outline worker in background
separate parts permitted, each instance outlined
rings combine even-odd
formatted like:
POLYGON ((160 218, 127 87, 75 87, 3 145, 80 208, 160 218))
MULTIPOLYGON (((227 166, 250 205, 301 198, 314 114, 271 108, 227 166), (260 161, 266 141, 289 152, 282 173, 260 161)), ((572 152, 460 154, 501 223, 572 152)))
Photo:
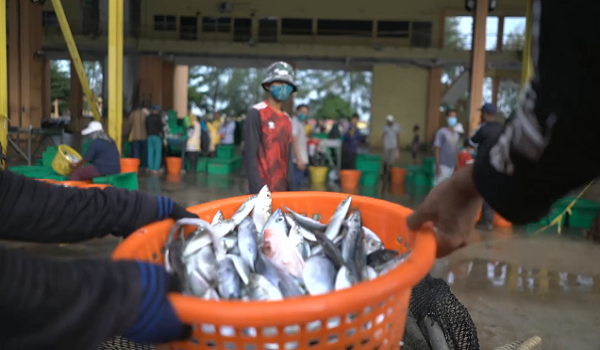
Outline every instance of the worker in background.
POLYGON ((297 89, 294 79, 295 73, 293 67, 285 62, 276 62, 267 68, 267 75, 262 84, 263 89, 268 93, 267 99, 253 106, 248 112, 244 127, 244 163, 249 183, 250 193, 257 194, 263 185, 268 185, 271 191, 288 191, 288 175, 292 175, 288 168, 291 164, 290 159, 290 151, 292 139, 292 129, 290 116, 283 110, 283 104, 297 89))
POLYGON ((533 0, 533 13, 532 44, 534 75, 525 87, 513 120, 507 124, 494 144, 488 148, 479 150, 474 165, 461 169, 451 178, 434 189, 407 219, 408 228, 416 230, 429 220, 436 226, 437 255, 442 257, 467 244, 476 218, 484 200, 502 217, 516 225, 538 221, 548 213, 554 203, 572 190, 586 185, 600 174, 600 138, 596 135, 600 129, 600 120, 597 116, 597 89, 593 88, 599 79, 595 53, 597 48, 591 34, 598 31, 595 11, 589 11, 590 1, 577 1, 567 6, 559 2, 533 0), (556 26, 557 19, 566 25, 556 26), (565 71, 563 67, 572 67, 565 71))
POLYGON ((306 104, 297 105, 295 115, 292 119, 292 130, 293 154, 292 152, 293 165, 294 191, 301 191, 303 181, 306 176, 307 167, 309 163, 307 137, 305 131, 306 122, 309 112, 309 108, 306 104))
POLYGON ((454 128, 457 124, 457 116, 456 111, 451 110, 447 112, 447 125, 439 129, 436 134, 434 142, 435 154, 435 167, 434 186, 436 186, 449 178, 454 172, 457 165, 457 161, 459 141, 459 135, 454 128))
POLYGON ((84 136, 90 137, 91 141, 81 161, 74 163, 70 163, 73 170, 69 177, 69 181, 80 181, 102 176, 117 174, 121 172, 119 151, 115 142, 109 135, 104 132, 102 124, 97 121, 91 121, 88 126, 80 133, 84 136))
POLYGON ((220 143, 219 127, 220 123, 220 118, 215 116, 212 120, 208 120, 206 123, 210 139, 209 148, 209 156, 214 157, 216 152, 216 148, 220 143))
POLYGON ((187 157, 190 163, 190 167, 191 171, 195 173, 196 171, 197 162, 199 157, 201 140, 200 141, 201 134, 200 127, 200 123, 197 117, 194 116, 193 119, 190 119, 190 127, 187 129, 186 152, 187 157))
POLYGON ((393 115, 388 115, 386 118, 386 123, 384 126, 382 135, 383 155, 384 176, 385 180, 389 174, 390 168, 400 157, 400 133, 401 129, 399 125, 395 122, 393 115))
POLYGON ((358 128, 358 124, 359 118, 357 114, 354 114, 351 118, 351 124, 349 129, 344 135, 342 146, 342 169, 355 169, 356 158, 358 153, 358 149, 360 144, 364 139, 358 128))
MULTIPOLYGON (((211 137, 207 123, 207 116, 205 115, 200 118, 201 134, 201 155, 204 157, 208 157, 210 153, 211 143, 211 137)), ((214 114, 218 116, 218 112, 214 114)))
MULTIPOLYGON (((191 329, 180 322, 167 297, 167 291, 175 291, 178 284, 161 265, 137 261, 81 260, 57 260, 41 258, 0 246, 0 309, 2 313, 2 326, 0 330, 0 349, 7 350, 36 349, 91 349, 106 340, 120 334, 132 341, 145 344, 169 342, 189 336, 191 329)), ((0 172, 0 240, 45 243, 74 243, 103 237, 111 233, 119 237, 124 237, 146 224, 167 218, 178 219, 197 216, 188 212, 169 198, 116 188, 96 189, 65 188, 26 178, 7 171, 0 172)))
POLYGON ((474 162, 474 158, 476 154, 474 146, 471 144, 469 139, 465 139, 463 147, 459 150, 458 156, 458 160, 457 169, 459 169, 463 168, 467 165, 475 163, 474 162))
POLYGON ((235 141, 234 137, 236 128, 236 124, 231 113, 225 116, 225 120, 221 124, 219 128, 220 143, 223 145, 234 145, 235 141))
POLYGON ((413 128, 413 138, 411 144, 411 152, 413 160, 413 163, 416 165, 418 161, 418 155, 421 147, 420 134, 420 129, 419 125, 415 124, 413 128))
MULTIPOLYGON (((479 151, 485 153, 489 152, 489 149, 496 143, 505 126, 496 120, 496 114, 497 110, 495 105, 491 103, 485 103, 481 109, 481 125, 470 139, 470 143, 478 146, 479 151)), ((483 204, 481 221, 478 222, 476 227, 481 230, 491 231, 493 228, 492 222, 493 224, 494 211, 488 203, 484 202, 483 204)))
POLYGON ((148 151, 148 168, 150 172, 156 174, 160 172, 160 167, 162 156, 163 141, 162 141, 164 133, 163 126, 164 126, 160 112, 160 106, 154 105, 150 114, 146 119, 146 130, 148 137, 147 145, 148 151))
POLYGON ((146 166, 147 162, 147 140, 146 127, 145 120, 149 113, 148 109, 144 108, 136 108, 130 115, 130 119, 129 123, 131 128, 131 142, 132 154, 133 158, 139 159, 142 166, 146 166))

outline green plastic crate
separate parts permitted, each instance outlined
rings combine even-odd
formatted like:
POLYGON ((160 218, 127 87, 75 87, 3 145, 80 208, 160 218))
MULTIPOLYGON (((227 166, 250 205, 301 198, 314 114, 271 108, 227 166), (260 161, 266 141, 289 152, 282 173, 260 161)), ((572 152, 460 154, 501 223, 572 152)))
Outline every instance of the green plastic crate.
POLYGON ((421 171, 419 171, 414 173, 414 185, 417 186, 424 186, 433 187, 434 183, 434 179, 433 175, 430 175, 421 171))
POLYGON ((236 147, 235 145, 219 145, 217 148, 216 152, 217 158, 226 159, 230 159, 234 157, 235 157, 235 153, 236 147))
MULTIPOLYGON (((127 141, 125 143, 124 141, 123 148, 121 154, 121 158, 128 158, 132 156, 131 151, 131 143, 127 141)), ((83 155, 85 153, 82 153, 82 157, 83 155)))
POLYGON ((207 169, 208 174, 215 175, 226 175, 230 174, 233 170, 233 161, 230 159, 224 159, 216 158, 212 159, 208 162, 207 169))
MULTIPOLYGON (((588 200, 583 199, 579 199, 575 204, 572 209, 571 213, 568 220, 568 226, 572 228, 591 228, 593 220, 596 215, 600 210, 600 203, 588 200)), ((561 200, 564 204, 566 202, 570 203, 575 198, 566 198, 561 200)))
POLYGON ((423 161, 422 171, 426 174, 430 175, 434 175, 435 173, 435 159, 434 157, 430 157, 428 158, 424 158, 423 161))
POLYGON ((367 171, 368 172, 363 171, 360 178, 359 184, 362 186, 374 186, 378 183, 379 177, 379 172, 367 171))
POLYGON ((30 178, 39 179, 51 180, 60 181, 67 181, 69 177, 50 172, 40 172, 38 173, 25 174, 23 175, 30 178))
POLYGON ((378 198, 378 195, 377 191, 378 187, 376 186, 361 186, 359 189, 359 194, 362 196, 370 197, 374 198, 378 198))
POLYGON ((107 184, 113 187, 122 188, 129 190, 138 190, 139 186, 137 173, 123 173, 93 178, 92 180, 94 184, 107 184))
MULTIPOLYGON (((547 216, 543 218, 539 221, 535 223, 532 223, 528 225, 543 227, 548 225, 555 219, 565 210, 566 206, 567 205, 563 206, 562 205, 556 206, 557 205, 553 206, 550 212, 547 216)), ((567 215, 564 215, 561 221, 561 226, 565 226, 567 217, 567 215)))
POLYGON ((328 134, 326 133, 314 133, 312 136, 312 138, 317 139, 326 139, 328 138, 328 134))
POLYGON ((36 159, 35 161, 35 165, 38 166, 43 166, 43 159, 36 159))
POLYGON ((363 157, 357 156, 356 162, 355 165, 355 169, 364 172, 375 172, 379 173, 381 168, 381 158, 379 157, 378 159, 369 157, 363 157))
POLYGON ((51 167, 52 162, 54 159, 58 151, 58 147, 56 146, 48 146, 44 152, 43 151, 42 158, 43 166, 46 167, 51 167))
POLYGON ((197 172, 207 172, 207 168, 210 158, 204 157, 199 157, 196 168, 197 172))
POLYGON ((405 179, 405 188, 407 189, 413 186, 414 182, 415 174, 421 170, 421 166, 418 166, 414 165, 412 166, 408 166, 402 167, 406 170, 405 179))
POLYGON ((14 173, 20 173, 18 174, 28 173, 32 173, 38 171, 44 170, 46 169, 42 166, 35 166, 21 165, 17 166, 11 166, 7 169, 14 173))

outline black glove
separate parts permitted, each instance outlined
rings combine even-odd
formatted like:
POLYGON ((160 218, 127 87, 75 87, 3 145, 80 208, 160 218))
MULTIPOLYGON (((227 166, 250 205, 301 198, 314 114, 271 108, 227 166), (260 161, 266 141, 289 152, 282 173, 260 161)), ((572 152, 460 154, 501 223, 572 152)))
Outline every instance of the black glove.
POLYGON ((158 206, 159 214, 158 216, 159 220, 168 217, 178 220, 184 218, 199 218, 198 215, 192 213, 188 211, 183 207, 172 201, 169 197, 159 196, 158 199, 158 206))
POLYGON ((141 287, 144 294, 137 320, 124 335, 128 339, 135 342, 145 344, 156 344, 169 342, 179 340, 184 340, 190 337, 192 329, 191 327, 182 323, 176 315, 170 302, 167 297, 167 293, 171 291, 181 291, 180 283, 176 277, 168 274, 162 266, 148 263, 138 262, 140 269, 140 275, 141 287))

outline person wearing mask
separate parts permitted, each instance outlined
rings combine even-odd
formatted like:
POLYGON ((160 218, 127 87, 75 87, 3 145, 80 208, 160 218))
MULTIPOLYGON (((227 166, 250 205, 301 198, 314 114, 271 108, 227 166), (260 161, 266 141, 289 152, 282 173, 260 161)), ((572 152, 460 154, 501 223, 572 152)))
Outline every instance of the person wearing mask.
POLYGON ((343 139, 342 148, 342 169, 355 169, 356 158, 358 153, 359 146, 363 139, 363 137, 358 128, 358 124, 359 118, 357 114, 354 114, 351 118, 351 124, 349 130, 345 134, 343 139))
POLYGON ((236 127, 236 125, 231 114, 228 114, 225 119, 225 120, 220 126, 219 130, 219 134, 221 141, 221 145, 233 145, 235 140, 234 138, 236 127))
MULTIPOLYGON (((470 140, 470 143, 477 145, 481 153, 488 153, 490 148, 494 145, 503 131, 504 125, 497 121, 496 120, 496 114, 497 110, 495 105, 491 103, 485 103, 481 109, 481 119, 482 123, 470 140)), ((494 211, 488 203, 484 201, 482 209, 482 215, 481 220, 476 224, 477 229, 489 231, 493 230, 493 224, 494 211)))
POLYGON ((306 122, 309 112, 309 106, 302 104, 296 107, 296 114, 292 119, 292 138, 293 142, 294 182, 295 188, 293 189, 297 191, 301 190, 302 183, 306 175, 306 172, 309 161, 308 154, 308 142, 305 130, 306 130, 306 122))
POLYGON ((190 163, 190 167, 191 171, 195 173, 198 159, 200 152, 200 142, 201 144, 200 136, 201 138, 200 124, 198 118, 194 117, 193 119, 190 119, 190 127, 186 130, 188 130, 188 138, 186 142, 186 154, 190 163))
MULTIPOLYGON (((100 343, 120 334, 132 341, 144 344, 164 343, 189 337, 191 329, 179 320, 167 296, 168 291, 178 291, 179 287, 175 277, 168 274, 162 265, 137 261, 118 261, 83 259, 58 260, 39 257, 0 245, 0 309, 2 313, 2 328, 0 332, 0 349, 7 350, 36 349, 93 349, 100 343)), ((0 170, 0 240, 43 243, 74 243, 104 237, 111 233, 118 237, 125 237, 144 225, 170 217, 176 219, 197 217, 166 197, 150 195, 142 192, 109 187, 103 190, 61 187, 0 170)))
POLYGON ((92 139, 81 161, 74 163, 70 163, 73 170, 69 177, 69 181, 79 181, 91 179, 97 177, 121 173, 120 162, 120 155, 115 141, 108 135, 104 132, 102 124, 97 121, 93 121, 81 132, 83 136, 87 136, 92 139))
POLYGON ((132 157, 140 160, 140 164, 144 167, 147 163, 147 138, 145 120, 149 113, 148 108, 136 108, 130 115, 129 119, 130 119, 129 123, 131 128, 130 138, 131 136, 132 157))
POLYGON ((151 173, 159 173, 162 156, 162 152, 164 132, 164 125, 163 120, 160 114, 160 107, 156 105, 152 109, 151 114, 146 119, 146 130, 148 137, 148 168, 151 173))
POLYGON ((442 257, 466 245, 469 241, 474 222, 484 200, 502 217, 518 226, 537 221, 546 216, 555 202, 573 190, 586 185, 600 174, 600 139, 596 134, 600 127, 600 120, 597 116, 596 89, 592 88, 598 80, 595 55, 596 45, 589 35, 580 34, 597 32, 596 11, 589 11, 590 2, 579 2, 566 7, 557 2, 534 0, 532 8, 532 27, 533 77, 525 86, 513 120, 506 125, 494 144, 478 152, 474 165, 461 169, 450 179, 434 189, 407 219, 409 229, 417 230, 426 222, 432 222, 436 226, 437 256, 442 257), (556 26, 558 19, 567 25, 556 26), (568 72, 562 67, 572 67, 568 72))
POLYGON ((269 93, 266 100, 255 105, 249 110, 244 126, 244 163, 249 183, 250 194, 257 194, 264 185, 268 185, 271 191, 288 191, 288 175, 291 175, 290 166, 290 151, 292 140, 292 128, 290 116, 283 110, 283 104, 297 89, 294 79, 295 73, 293 67, 285 62, 276 62, 267 68, 267 75, 262 84, 263 89, 269 93))
POLYGON ((459 139, 459 135, 454 128, 457 124, 457 116, 456 111, 450 110, 447 114, 447 126, 439 129, 436 134, 434 142, 435 154, 435 169, 434 186, 438 185, 452 176, 457 165, 459 139))
POLYGON ((400 155, 400 127, 395 121, 393 115, 388 115, 386 118, 386 123, 384 126, 382 136, 383 154, 384 176, 388 176, 390 168, 394 162, 398 160, 400 155))

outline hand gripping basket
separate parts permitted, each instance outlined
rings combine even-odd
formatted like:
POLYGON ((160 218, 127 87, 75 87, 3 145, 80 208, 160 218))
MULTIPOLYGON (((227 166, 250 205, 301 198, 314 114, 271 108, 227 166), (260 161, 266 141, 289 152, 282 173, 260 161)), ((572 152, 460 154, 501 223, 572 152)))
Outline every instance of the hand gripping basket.
MULTIPOLYGON (((306 350, 310 349, 365 350, 397 350, 403 335, 411 289, 428 273, 435 259, 435 237, 431 231, 416 233, 406 229, 405 218, 412 210, 384 201, 355 195, 351 209, 361 209, 364 224, 379 235, 387 248, 401 251, 412 250, 410 258, 393 271, 374 280, 361 283, 349 289, 319 296, 308 296, 272 302, 210 301, 174 293, 169 296, 176 312, 183 322, 192 325, 194 330, 191 340, 171 344, 171 349, 274 350, 306 350)), ((141 228, 128 237, 114 252, 113 259, 137 259, 163 264, 163 247, 173 220, 165 220, 141 228)), ((338 205, 348 195, 337 193, 311 192, 273 193, 273 210, 286 206, 295 211, 327 222, 338 205)), ((244 196, 211 202, 188 208, 210 223, 217 210, 221 210, 227 218, 248 198, 244 196)))

